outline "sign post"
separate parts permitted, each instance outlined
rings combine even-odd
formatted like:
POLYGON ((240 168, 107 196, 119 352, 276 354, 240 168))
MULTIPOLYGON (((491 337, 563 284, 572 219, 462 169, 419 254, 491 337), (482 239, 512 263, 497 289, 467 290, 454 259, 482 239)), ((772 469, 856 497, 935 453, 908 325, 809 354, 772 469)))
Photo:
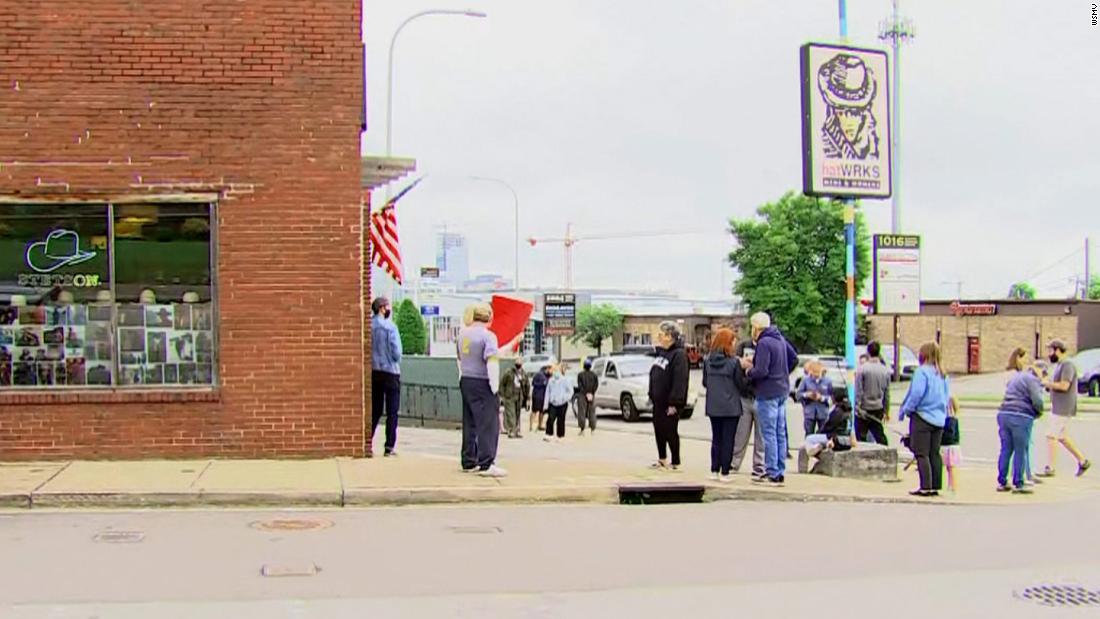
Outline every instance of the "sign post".
POLYGON ((543 311, 545 335, 554 337, 555 347, 555 353, 560 361, 563 356, 562 345, 562 337, 575 335, 576 327, 576 295, 572 293, 548 293, 544 295, 543 311))
POLYGON ((915 235, 882 234, 873 236, 874 310, 876 315, 893 315, 893 356, 894 380, 899 381, 901 376, 900 357, 900 314, 919 314, 921 287, 920 237, 915 235))
MULTIPOLYGON (((852 47, 843 44, 807 43, 800 48, 803 151, 803 192, 807 195, 841 199, 847 202, 844 209, 847 301, 845 311, 845 348, 848 371, 848 397, 853 409, 853 424, 855 407, 855 278, 856 198, 885 199, 891 196, 891 172, 888 65, 885 51, 852 47)), ((846 0, 839 0, 840 39, 847 41, 846 0)))

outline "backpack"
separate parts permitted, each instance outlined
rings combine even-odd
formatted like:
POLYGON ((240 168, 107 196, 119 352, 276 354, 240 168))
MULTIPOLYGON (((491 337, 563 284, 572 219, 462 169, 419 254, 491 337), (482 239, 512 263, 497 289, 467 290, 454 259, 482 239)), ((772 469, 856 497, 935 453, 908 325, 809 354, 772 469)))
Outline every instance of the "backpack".
POLYGON ((960 441, 960 433, 958 421, 958 418, 953 416, 947 416, 945 423, 941 443, 942 446, 950 446, 959 445, 960 441))

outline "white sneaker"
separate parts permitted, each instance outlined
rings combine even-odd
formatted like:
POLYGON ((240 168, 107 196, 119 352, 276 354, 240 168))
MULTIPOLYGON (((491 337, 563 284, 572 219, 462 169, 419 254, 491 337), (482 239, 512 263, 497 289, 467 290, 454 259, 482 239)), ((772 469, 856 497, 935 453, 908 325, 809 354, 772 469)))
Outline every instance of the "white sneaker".
POLYGON ((712 481, 719 481, 720 477, 718 473, 714 472, 713 472, 709 474, 709 479, 712 481))
POLYGON ((719 479, 720 482, 725 483, 732 483, 734 480, 734 476, 731 474, 727 474, 725 475, 721 475, 719 479))
POLYGON ((508 474, 506 470, 494 464, 487 469, 479 471, 478 475, 483 477, 502 478, 507 476, 508 474))

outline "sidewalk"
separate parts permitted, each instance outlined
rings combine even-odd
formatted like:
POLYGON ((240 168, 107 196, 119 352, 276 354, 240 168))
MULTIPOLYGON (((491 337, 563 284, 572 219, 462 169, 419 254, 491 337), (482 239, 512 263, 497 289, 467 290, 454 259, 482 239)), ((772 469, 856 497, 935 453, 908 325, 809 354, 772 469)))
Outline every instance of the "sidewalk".
POLYGON ((1041 486, 1033 496, 996 494, 992 470, 985 468, 962 469, 959 493, 932 500, 912 498, 906 493, 917 485, 914 470, 903 473, 899 484, 788 474, 785 487, 773 488, 751 483, 746 475, 738 475, 731 485, 707 481, 709 444, 691 440, 684 443, 685 470, 677 473, 652 472, 646 468, 653 450, 651 438, 619 433, 605 433, 583 438, 570 437, 562 444, 545 443, 535 437, 501 443, 501 464, 511 472, 507 479, 489 479, 460 472, 457 461, 457 432, 411 428, 401 430, 406 449, 396 458, 271 461, 250 460, 98 461, 0 464, 0 508, 85 508, 265 506, 342 507, 488 502, 506 503, 574 502, 617 503, 620 484, 705 484, 705 500, 847 501, 984 505, 1008 505, 1075 500, 1100 490, 1100 475, 1082 478, 1059 478, 1041 486))

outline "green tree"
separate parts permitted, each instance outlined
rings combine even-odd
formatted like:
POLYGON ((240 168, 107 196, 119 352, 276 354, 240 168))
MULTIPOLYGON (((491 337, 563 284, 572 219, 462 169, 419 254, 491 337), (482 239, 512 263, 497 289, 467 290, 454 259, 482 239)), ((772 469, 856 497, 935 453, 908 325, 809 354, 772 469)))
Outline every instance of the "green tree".
POLYGON ((569 338, 572 343, 583 342, 587 345, 597 350, 597 354, 602 355, 602 344, 605 339, 612 336, 617 330, 621 329, 623 322, 623 316, 617 308, 609 304, 587 306, 580 309, 577 316, 576 333, 569 338))
POLYGON ((416 305, 409 299, 405 299, 399 305, 395 314, 395 323, 398 329, 404 354, 421 355, 427 353, 427 340, 428 334, 423 320, 416 305))
POLYGON ((1012 285, 1008 293, 1008 299, 1019 300, 1034 300, 1036 297, 1036 290, 1032 285, 1026 282, 1017 282, 1012 285))
MULTIPOLYGON (((775 202, 765 204, 757 209, 758 217, 741 220, 732 219, 729 225, 738 247, 730 254, 730 262, 742 274, 733 289, 752 310, 767 312, 799 351, 809 352, 824 349, 843 349, 845 329, 844 319, 847 294, 845 273, 844 206, 842 201, 817 198, 789 192, 775 202)), ((856 210, 856 231, 855 293, 858 300, 871 266, 869 234, 863 216, 856 210)))
POLYGON ((1090 283, 1089 281, 1087 295, 1088 299, 1093 300, 1100 300, 1100 275, 1092 276, 1090 283))

